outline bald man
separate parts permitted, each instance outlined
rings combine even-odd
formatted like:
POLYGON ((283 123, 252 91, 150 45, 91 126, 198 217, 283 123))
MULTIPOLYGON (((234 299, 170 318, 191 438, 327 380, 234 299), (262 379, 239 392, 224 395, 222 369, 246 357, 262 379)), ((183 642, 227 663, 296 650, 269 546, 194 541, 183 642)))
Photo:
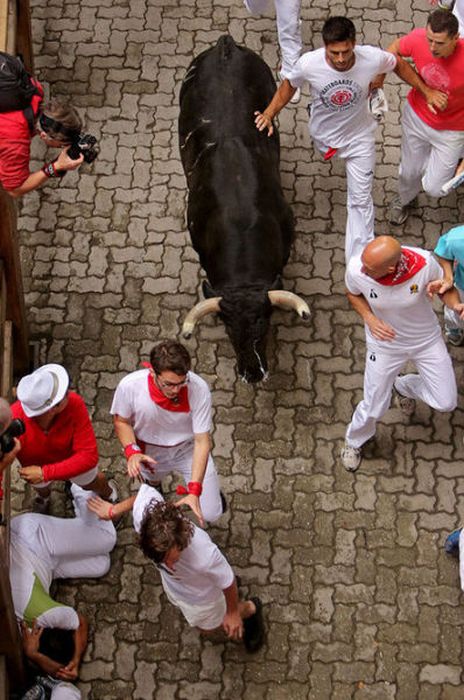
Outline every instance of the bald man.
MULTIPOLYGON (((414 412, 416 399, 420 399, 436 410, 445 412, 454 410, 457 402, 457 391, 454 370, 443 339, 440 326, 427 293, 427 284, 443 274, 440 267, 429 251, 402 245, 391 236, 380 236, 366 246, 361 254, 352 258, 348 265, 345 278, 348 299, 365 324, 367 350, 364 380, 364 397, 355 410, 347 430, 341 460, 347 470, 355 471, 361 462, 361 446, 375 434, 376 423, 389 408, 393 386, 396 391, 398 405, 407 416, 414 412), (415 362, 419 374, 398 375, 402 366, 411 360, 415 362)), ((457 290, 453 287, 441 297, 445 304, 464 318, 464 304, 460 302, 457 290)))

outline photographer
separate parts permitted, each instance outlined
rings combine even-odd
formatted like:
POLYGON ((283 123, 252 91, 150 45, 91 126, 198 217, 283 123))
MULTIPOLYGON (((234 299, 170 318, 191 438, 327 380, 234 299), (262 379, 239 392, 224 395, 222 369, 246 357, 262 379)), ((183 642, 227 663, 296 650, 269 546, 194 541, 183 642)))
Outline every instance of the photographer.
POLYGON ((9 404, 5 399, 0 398, 0 501, 3 496, 3 491, 1 487, 2 483, 2 475, 5 470, 15 459, 21 447, 20 443, 17 437, 10 438, 13 442, 7 446, 12 448, 5 451, 4 438, 12 421, 12 416, 9 404))
POLYGON ((54 99, 42 107, 43 92, 39 83, 35 80, 39 93, 32 96, 30 107, 32 111, 34 128, 32 133, 26 114, 23 110, 0 112, 0 182, 4 190, 13 198, 17 198, 40 187, 50 178, 59 177, 67 171, 77 169, 84 160, 82 154, 76 159, 71 159, 67 153, 71 144, 78 138, 82 124, 79 116, 73 107, 54 99), (49 147, 62 149, 58 156, 53 162, 47 163, 38 171, 31 173, 29 166, 31 140, 37 134, 49 147))

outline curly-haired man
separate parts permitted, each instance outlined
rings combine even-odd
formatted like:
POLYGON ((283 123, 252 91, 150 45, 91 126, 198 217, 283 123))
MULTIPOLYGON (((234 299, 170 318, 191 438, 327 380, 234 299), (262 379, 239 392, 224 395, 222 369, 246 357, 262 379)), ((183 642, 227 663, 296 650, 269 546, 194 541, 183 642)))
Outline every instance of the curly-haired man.
POLYGON ((203 634, 211 633, 221 627, 230 639, 243 641, 248 652, 255 652, 262 646, 264 636, 261 600, 256 597, 240 602, 234 572, 224 556, 205 531, 193 524, 174 503, 165 502, 157 490, 145 483, 140 488, 137 495, 112 506, 98 497, 89 500, 89 508, 103 519, 118 517, 133 506, 133 517, 134 527, 139 536, 139 544, 145 556, 151 560, 160 572, 163 588, 170 602, 180 609, 190 626, 197 627, 203 634))

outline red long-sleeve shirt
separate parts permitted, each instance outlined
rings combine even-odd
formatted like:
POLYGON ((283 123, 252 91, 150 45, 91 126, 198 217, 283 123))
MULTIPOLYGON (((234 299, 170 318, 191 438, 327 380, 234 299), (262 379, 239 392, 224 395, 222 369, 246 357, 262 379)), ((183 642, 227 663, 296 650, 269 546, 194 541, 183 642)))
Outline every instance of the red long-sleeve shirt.
POLYGON ((26 430, 24 434, 20 436, 21 447, 18 458, 23 467, 36 465, 42 467, 44 480, 64 480, 81 474, 95 467, 98 462, 98 450, 95 436, 85 404, 82 398, 74 392, 69 392, 67 404, 63 411, 56 416, 49 430, 45 431, 39 426, 37 420, 26 416, 20 402, 18 400, 10 407, 14 418, 19 418, 24 422, 26 430))

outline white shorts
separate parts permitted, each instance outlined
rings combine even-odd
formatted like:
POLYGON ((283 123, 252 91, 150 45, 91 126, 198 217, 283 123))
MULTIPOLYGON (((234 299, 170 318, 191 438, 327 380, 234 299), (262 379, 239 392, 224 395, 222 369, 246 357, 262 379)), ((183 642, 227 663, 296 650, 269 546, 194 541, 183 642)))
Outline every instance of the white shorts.
POLYGON ((70 683, 66 682, 62 682, 53 688, 51 695, 51 700, 80 700, 82 696, 80 692, 77 687, 70 683))
POLYGON ((222 624, 226 611, 226 600, 222 593, 215 601, 204 604, 192 604, 175 597, 167 588, 163 586, 165 592, 171 603, 180 609, 190 626, 199 628, 205 630, 213 630, 219 628, 222 624))
MULTIPOLYGON (((69 481, 81 487, 84 487, 94 481, 98 474, 98 466, 97 466, 89 470, 80 474, 70 478, 69 481)), ((48 487, 54 480, 50 481, 45 481, 34 485, 34 487, 39 489, 48 487)))

